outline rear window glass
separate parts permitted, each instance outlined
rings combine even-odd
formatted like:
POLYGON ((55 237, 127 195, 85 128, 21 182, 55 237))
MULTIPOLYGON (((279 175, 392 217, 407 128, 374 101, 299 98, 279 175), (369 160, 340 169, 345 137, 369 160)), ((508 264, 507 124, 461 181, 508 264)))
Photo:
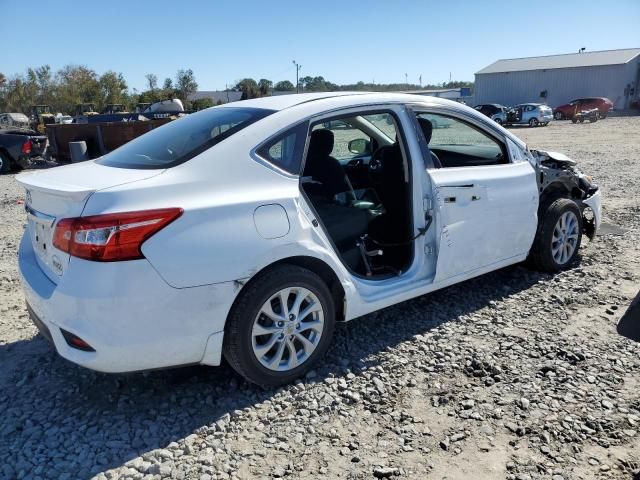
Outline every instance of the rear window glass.
POLYGON ((252 108, 225 107, 208 109, 180 118, 153 130, 127 143, 99 159, 97 163, 108 166, 124 168, 149 169, 162 169, 171 167, 187 161, 253 123, 271 114, 272 110, 252 108))

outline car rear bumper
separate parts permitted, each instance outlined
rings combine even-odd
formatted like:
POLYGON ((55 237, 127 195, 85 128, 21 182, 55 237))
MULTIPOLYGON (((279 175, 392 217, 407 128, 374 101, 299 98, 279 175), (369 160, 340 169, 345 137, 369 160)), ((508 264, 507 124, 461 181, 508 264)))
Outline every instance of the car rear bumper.
POLYGON ((97 371, 116 373, 160 368, 197 363, 215 365, 220 364, 224 324, 229 310, 239 288, 232 282, 198 287, 179 289, 169 286, 146 260, 105 263, 91 262, 72 258, 69 267, 57 284, 51 281, 39 267, 28 233, 21 240, 19 252, 19 269, 28 308, 34 322, 45 337, 49 338, 61 356, 75 363, 97 371), (63 334, 63 330, 85 341, 94 351, 84 351, 70 345, 63 334))

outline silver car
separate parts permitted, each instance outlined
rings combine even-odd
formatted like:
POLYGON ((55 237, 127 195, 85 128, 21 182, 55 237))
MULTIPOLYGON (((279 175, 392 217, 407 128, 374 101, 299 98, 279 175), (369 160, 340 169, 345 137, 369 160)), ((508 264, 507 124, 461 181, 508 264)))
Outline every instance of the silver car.
POLYGON ((537 103, 526 103, 511 107, 507 113, 507 125, 528 125, 532 127, 536 127, 540 125, 547 126, 553 119, 553 112, 551 108, 546 105, 537 103))

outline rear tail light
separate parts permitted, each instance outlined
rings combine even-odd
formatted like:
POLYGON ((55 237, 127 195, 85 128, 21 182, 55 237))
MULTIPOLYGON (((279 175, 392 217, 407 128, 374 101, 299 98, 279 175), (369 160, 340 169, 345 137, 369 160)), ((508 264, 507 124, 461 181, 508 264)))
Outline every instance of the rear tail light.
POLYGON ((33 142, 30 140, 28 140, 24 142, 21 148, 21 153, 24 154, 30 154, 33 146, 33 142))
POLYGON ((60 220, 56 225, 53 237, 53 245, 60 250, 68 253, 73 256, 94 261, 120 261, 144 258, 141 249, 142 245, 146 240, 180 216, 184 211, 180 208, 169 208, 143 211, 118 213, 65 219, 60 220))

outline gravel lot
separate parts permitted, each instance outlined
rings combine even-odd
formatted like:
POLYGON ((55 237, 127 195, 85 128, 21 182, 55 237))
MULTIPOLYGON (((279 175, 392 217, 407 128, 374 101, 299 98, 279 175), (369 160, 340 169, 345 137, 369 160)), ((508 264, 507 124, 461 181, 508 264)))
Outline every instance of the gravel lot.
POLYGON ((28 319, 18 279, 16 253, 24 222, 22 195, 11 174, 0 178, 0 478, 134 478, 212 479, 217 478, 425 478, 444 479, 501 478, 513 479, 640 478, 640 345, 617 336, 615 325, 637 293, 640 276, 640 118, 611 118, 592 124, 553 123, 547 128, 515 130, 530 146, 562 151, 578 161, 603 189, 605 222, 624 230, 610 229, 591 243, 585 239, 580 266, 556 276, 537 273, 519 265, 387 309, 341 326, 325 363, 303 382, 275 391, 265 391, 245 383, 227 367, 186 369, 126 375, 104 375, 82 369, 56 356, 28 319))

